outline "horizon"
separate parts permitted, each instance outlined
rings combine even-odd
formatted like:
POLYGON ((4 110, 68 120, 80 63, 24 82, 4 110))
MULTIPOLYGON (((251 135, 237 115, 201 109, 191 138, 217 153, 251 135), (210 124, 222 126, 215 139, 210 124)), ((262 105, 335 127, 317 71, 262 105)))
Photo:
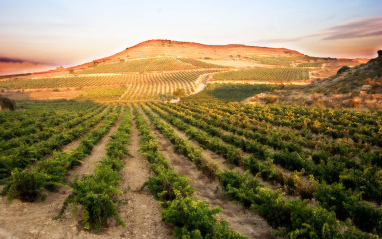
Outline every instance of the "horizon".
POLYGON ((0 3, 0 46, 0 75, 7 73, 26 73, 38 68, 46 70, 53 69, 58 66, 70 67, 115 54, 127 48, 148 40, 159 39, 198 43, 206 45, 217 45, 240 44, 251 46, 291 49, 314 57, 353 58, 374 58, 382 47, 382 16, 379 11, 382 7, 382 2, 376 0, 358 1, 360 0, 331 2, 327 1, 287 1, 276 0, 265 3, 258 1, 199 1, 187 2, 165 1, 160 3, 153 1, 134 2, 118 1, 109 2, 103 1, 41 1, 30 2, 21 0, 11 1, 5 0, 0 3))

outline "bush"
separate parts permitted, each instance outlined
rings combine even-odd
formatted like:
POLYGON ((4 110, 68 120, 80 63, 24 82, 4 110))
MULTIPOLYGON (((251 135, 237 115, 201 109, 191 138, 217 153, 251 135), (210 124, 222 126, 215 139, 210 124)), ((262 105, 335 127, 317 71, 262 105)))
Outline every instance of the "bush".
POLYGON ((337 71, 337 75, 338 75, 351 69, 349 66, 343 66, 337 71))
POLYGON ((271 104, 276 102, 278 98, 275 96, 269 96, 269 95, 265 97, 265 101, 267 104, 271 104))
POLYGON ((175 232, 175 236, 178 238, 182 238, 183 233, 185 228, 189 233, 190 232, 198 231, 204 238, 208 235, 212 234, 214 226, 216 222, 214 215, 222 211, 218 206, 209 210, 209 205, 203 201, 193 201, 189 198, 179 197, 179 198, 171 202, 168 208, 163 209, 162 214, 163 220, 172 224, 176 227, 175 232), (184 230, 179 230, 181 228, 184 230))
POLYGON ((2 97, 0 94, 0 111, 3 110, 9 110, 14 111, 16 108, 16 104, 14 100, 11 100, 5 97, 2 97))
POLYGON ((173 93, 173 96, 176 98, 182 98, 186 96, 187 95, 185 89, 181 88, 177 88, 173 93))
POLYGON ((126 225, 120 218, 118 212, 119 209, 113 196, 116 194, 122 194, 122 191, 118 190, 116 187, 118 180, 118 172, 113 170, 110 166, 103 166, 101 167, 97 166, 94 175, 87 175, 78 180, 78 176, 73 182, 69 184, 73 190, 72 194, 65 199, 64 204, 59 214, 56 218, 60 217, 64 212, 69 204, 73 202, 74 208, 73 214, 77 208, 77 205, 82 205, 84 217, 83 220, 83 225, 85 229, 89 229, 93 228, 97 231, 101 231, 108 218, 113 217, 119 225, 126 225))
POLYGON ((31 170, 26 169, 20 172, 17 168, 12 171, 12 174, 6 186, 1 193, 1 195, 7 195, 7 203, 11 203, 14 198, 18 198, 23 201, 33 202, 40 198, 44 200, 46 196, 43 192, 44 188, 51 184, 57 184, 50 182, 51 177, 48 174, 39 172, 36 167, 31 170))

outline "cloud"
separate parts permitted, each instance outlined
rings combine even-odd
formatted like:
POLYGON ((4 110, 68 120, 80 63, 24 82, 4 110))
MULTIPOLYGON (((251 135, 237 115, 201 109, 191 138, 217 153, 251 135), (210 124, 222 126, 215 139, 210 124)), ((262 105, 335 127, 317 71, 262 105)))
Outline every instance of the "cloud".
POLYGON ((11 63, 21 63, 24 61, 22 60, 13 58, 1 57, 0 58, 0 62, 11 63))
MULTIPOLYGON (((41 62, 37 61, 25 60, 17 58, 1 57, 0 58, 0 63, 26 63, 40 65, 49 65, 50 63, 41 62)), ((53 65, 53 64, 54 63, 50 64, 53 65)))
POLYGON ((378 16, 376 17, 356 19, 328 28, 313 34, 299 37, 289 38, 267 39, 262 40, 259 42, 273 43, 286 42, 290 42, 299 41, 307 38, 316 37, 321 37, 321 40, 329 40, 352 39, 370 37, 378 36, 382 36, 382 16, 378 16))
POLYGON ((301 40, 305 37, 296 37, 294 38, 276 38, 261 40, 259 42, 271 43, 288 42, 292 42, 301 40))
POLYGON ((382 35, 382 16, 377 17, 365 18, 361 19, 357 19, 350 21, 344 23, 324 30, 316 34, 312 35, 313 36, 317 35, 318 36, 323 36, 322 40, 329 40, 350 39, 367 37, 378 36, 382 35))

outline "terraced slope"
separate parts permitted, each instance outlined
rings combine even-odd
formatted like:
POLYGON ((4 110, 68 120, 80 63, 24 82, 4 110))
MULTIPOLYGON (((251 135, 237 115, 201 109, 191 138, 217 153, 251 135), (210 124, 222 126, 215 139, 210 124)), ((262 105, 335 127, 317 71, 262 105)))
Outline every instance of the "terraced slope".
POLYGON ((120 60, 120 62, 114 63, 98 63, 91 66, 87 69, 79 73, 85 74, 104 73, 136 72, 164 71, 184 70, 188 70, 202 68, 221 68, 222 66, 212 64, 208 64, 194 59, 188 58, 161 57, 160 57, 156 57, 152 58, 136 59, 124 60, 120 60))

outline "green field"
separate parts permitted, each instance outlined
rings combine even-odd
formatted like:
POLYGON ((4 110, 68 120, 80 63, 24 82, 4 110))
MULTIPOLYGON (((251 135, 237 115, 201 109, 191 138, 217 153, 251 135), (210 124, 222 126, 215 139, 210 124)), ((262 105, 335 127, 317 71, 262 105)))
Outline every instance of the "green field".
POLYGON ((323 65, 324 64, 328 62, 310 62, 308 63, 301 63, 296 66, 299 67, 322 67, 323 65))
POLYGON ((278 89, 280 87, 273 85, 260 85, 238 84, 209 84, 203 91, 191 96, 187 97, 184 101, 192 101, 196 100, 205 101, 209 100, 214 101, 219 100, 224 102, 241 101, 256 94, 262 93, 270 91, 274 89, 278 89))
POLYGON ((316 58, 313 57, 303 56, 251 56, 246 58, 262 64, 270 65, 287 66, 291 66, 291 64, 295 62, 308 61, 316 58))

